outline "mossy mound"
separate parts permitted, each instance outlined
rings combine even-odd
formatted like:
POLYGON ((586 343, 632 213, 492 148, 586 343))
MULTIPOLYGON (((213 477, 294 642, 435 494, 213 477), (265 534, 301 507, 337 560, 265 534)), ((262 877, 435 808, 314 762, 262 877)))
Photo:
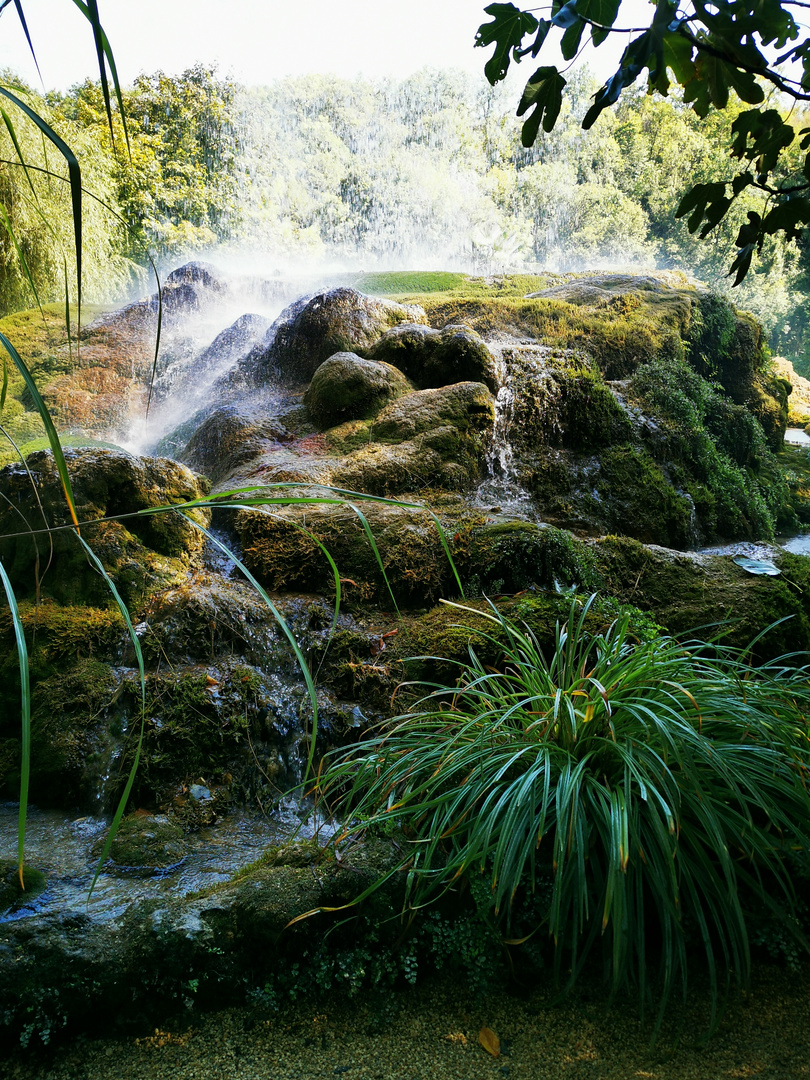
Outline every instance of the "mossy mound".
POLYGON ((47 884, 46 875, 41 871, 29 866, 24 866, 23 873, 24 888, 20 886, 19 870, 18 865, 7 860, 0 860, 0 914, 12 908, 20 906, 29 902, 45 891, 47 884))
MULTIPOLYGON (((65 407, 68 402, 51 389, 58 380, 90 381, 94 375, 78 370, 75 356, 78 309, 72 304, 69 309, 71 341, 69 345, 64 303, 44 304, 41 310, 32 309, 5 316, 0 321, 0 332, 6 335, 23 359, 58 421, 73 423, 65 407)), ((21 375, 10 362, 7 369, 8 382, 3 410, 3 427, 19 446, 45 436, 45 429, 21 375)), ((0 447, 0 465, 17 460, 17 453, 9 443, 0 447)), ((104 310, 96 306, 82 304, 82 318, 86 319, 104 310)))
MULTIPOLYGON (((30 790, 32 799, 42 806, 75 806, 91 810, 104 809, 110 794, 110 769, 126 738, 128 719, 134 721, 138 713, 116 707, 116 694, 120 686, 120 680, 110 665, 99 660, 89 659, 75 663, 46 679, 37 680, 32 693, 32 718, 30 790)), ((4 778, 9 793, 13 792, 18 778, 13 774, 4 778)))
POLYGON ((354 353, 340 352, 325 360, 315 372, 304 396, 304 403, 311 414, 320 425, 330 427, 346 420, 354 420, 374 415, 388 402, 409 393, 414 387, 398 368, 375 359, 364 359, 354 353))
MULTIPOLYGON (((154 591, 184 578, 190 561, 202 547, 203 537, 187 518, 173 512, 138 514, 145 510, 201 498, 207 487, 186 468, 166 459, 136 458, 122 452, 86 449, 65 451, 83 537, 88 541, 126 602, 135 605, 154 591), (120 516, 125 520, 104 520, 120 516)), ((51 452, 32 454, 26 466, 7 466, 0 474, 0 492, 4 497, 0 512, 0 554, 18 596, 48 595, 66 604, 81 602, 97 605, 110 602, 110 592, 70 527, 42 536, 43 522, 53 526, 69 526, 72 521, 51 452)), ((189 515, 202 524, 208 521, 207 513, 194 509, 189 515)))
POLYGON ((789 508, 802 525, 810 525, 810 455, 807 448, 803 447, 785 445, 778 458, 781 479, 789 488, 789 508))
MULTIPOLYGON (((145 814, 135 814, 122 820, 112 841, 108 854, 107 872, 128 873, 149 876, 178 867, 186 855, 182 828, 168 820, 145 814)), ((99 840, 93 850, 97 856, 101 855, 106 842, 106 837, 99 840)))
POLYGON ((199 422, 198 426, 183 439, 178 440, 177 456, 190 468, 207 476, 212 482, 217 483, 246 463, 261 455, 269 445, 278 446, 292 441, 293 435, 281 421, 262 414, 250 405, 240 406, 222 405, 199 422))
POLYGON ((521 521, 483 524, 471 530, 469 544, 462 547, 462 537, 457 533, 454 548, 456 561, 462 573, 466 590, 473 595, 482 594, 491 596, 501 593, 513 594, 534 586, 550 588, 557 583, 568 586, 588 587, 594 584, 593 558, 588 547, 565 531, 521 521))
POLYGON ((509 387, 513 402, 509 437, 517 449, 530 453, 540 446, 555 447, 582 452, 593 452, 631 438, 633 427, 630 418, 588 354, 573 351, 527 348, 508 346, 505 351, 512 374, 509 387))
POLYGON ((386 578, 398 603, 421 603, 439 596, 450 569, 435 521, 426 509, 369 503, 362 507, 382 563, 378 563, 359 515, 348 507, 315 505, 301 508, 291 507, 271 515, 260 511, 241 511, 236 522, 246 566, 273 591, 333 592, 335 576, 322 548, 328 551, 338 567, 347 598, 376 599, 386 606, 392 603, 386 584, 386 578))
MULTIPOLYGON (((172 671, 152 670, 146 678, 146 722, 138 772, 131 792, 135 805, 180 815, 183 820, 191 818, 186 805, 189 786, 196 783, 218 792, 213 808, 218 814, 230 801, 233 787, 234 798, 250 798, 260 775, 273 784, 276 796, 296 781, 301 759, 301 737, 300 714, 306 698, 294 660, 288 655, 281 671, 268 661, 262 668, 248 664, 243 658, 221 655, 206 664, 176 665, 172 671)), ((140 683, 133 672, 122 682, 121 706, 130 717, 138 715, 140 703, 140 683)), ((131 737, 121 747, 118 771, 125 778, 134 758, 137 740, 131 737)))
POLYGON ((418 307, 400 304, 367 296, 351 288, 338 288, 296 301, 279 316, 270 332, 271 344, 265 348, 260 347, 247 358, 243 366, 243 373, 262 383, 270 373, 277 379, 298 384, 308 382, 321 363, 337 352, 366 352, 387 329, 405 322, 424 322, 424 312, 418 307))
POLYGON ((398 368, 422 390, 462 382, 483 382, 494 394, 499 386, 491 353, 479 335, 466 326, 449 324, 438 331, 430 327, 412 324, 406 324, 387 331, 368 352, 372 359, 390 364, 398 368))
POLYGON ((673 634, 682 635, 694 631, 703 639, 719 633, 730 644, 745 646, 752 642, 762 630, 783 619, 788 620, 775 627, 756 645, 756 654, 763 658, 810 650, 810 559, 777 550, 770 553, 783 573, 778 577, 753 576, 735 564, 730 556, 683 553, 644 545, 626 537, 602 538, 592 546, 603 590, 623 602, 630 603, 651 613, 658 622, 673 634))

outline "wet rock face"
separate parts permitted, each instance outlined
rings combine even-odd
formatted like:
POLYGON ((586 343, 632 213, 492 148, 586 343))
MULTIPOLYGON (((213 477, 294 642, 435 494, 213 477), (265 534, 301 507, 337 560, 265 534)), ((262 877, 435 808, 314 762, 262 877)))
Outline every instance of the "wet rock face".
POLYGON ((334 354, 342 351, 365 352, 389 328, 405 322, 417 323, 426 322, 424 313, 420 308, 366 296, 350 288, 338 288, 298 301, 286 309, 275 323, 272 343, 264 352, 249 359, 248 366, 259 380, 272 376, 285 382, 299 384, 309 382, 320 364, 334 354))
POLYGON ((410 392, 413 387, 401 371, 387 363, 364 359, 354 353, 340 352, 327 359, 318 367, 304 396, 304 403, 313 418, 324 427, 330 427, 346 420, 362 419, 374 414, 385 404, 410 392))
POLYGON ((282 422, 266 415, 252 407, 232 404, 219 408, 203 421, 188 441, 182 453, 183 462, 196 471, 208 477, 215 483, 225 478, 242 464, 260 457, 269 447, 289 442, 293 437, 282 422))

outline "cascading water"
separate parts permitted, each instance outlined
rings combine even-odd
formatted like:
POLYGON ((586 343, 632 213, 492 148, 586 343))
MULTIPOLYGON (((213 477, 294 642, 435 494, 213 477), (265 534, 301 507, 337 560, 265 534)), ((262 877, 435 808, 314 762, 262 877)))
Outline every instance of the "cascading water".
POLYGON ((543 360, 550 352, 548 347, 524 340, 516 349, 514 340, 506 347, 495 342, 488 343, 495 365, 498 388, 494 404, 494 419, 491 444, 485 456, 486 475, 479 486, 476 496, 476 503, 484 509, 497 505, 499 511, 513 517, 535 520, 536 514, 532 497, 521 481, 515 457, 513 441, 516 418, 516 380, 520 377, 531 379, 538 385, 548 382, 543 360))

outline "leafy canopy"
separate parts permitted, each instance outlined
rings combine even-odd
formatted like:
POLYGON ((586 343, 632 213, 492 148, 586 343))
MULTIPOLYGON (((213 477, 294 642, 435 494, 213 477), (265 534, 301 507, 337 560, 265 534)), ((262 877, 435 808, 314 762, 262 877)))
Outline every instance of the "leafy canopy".
MULTIPOLYGON (((759 188, 768 197, 763 213, 749 211, 736 239, 737 253, 731 267, 737 286, 747 274, 754 252, 760 252, 767 237, 778 234, 796 240, 810 221, 810 127, 799 128, 786 122, 776 105, 810 102, 810 36, 793 12, 808 6, 800 0, 685 0, 657 0, 648 26, 629 28, 619 22, 621 0, 553 0, 547 18, 539 18, 508 3, 492 3, 484 10, 492 19, 478 29, 475 45, 496 47, 484 70, 492 85, 507 75, 511 60, 517 63, 529 54, 535 59, 554 37, 564 60, 571 63, 590 41, 596 47, 613 35, 626 35, 628 42, 616 70, 596 93, 581 122, 586 129, 646 72, 648 92, 667 96, 676 88, 698 116, 705 117, 712 107, 725 110, 732 92, 749 107, 734 122, 730 154, 740 164, 725 180, 696 184, 682 196, 676 216, 688 216, 688 228, 704 237, 716 227, 747 187, 759 188)), ((559 116, 567 81, 556 65, 542 65, 529 77, 517 110, 524 117, 522 140, 525 146, 533 145, 541 130, 551 132, 559 116)))

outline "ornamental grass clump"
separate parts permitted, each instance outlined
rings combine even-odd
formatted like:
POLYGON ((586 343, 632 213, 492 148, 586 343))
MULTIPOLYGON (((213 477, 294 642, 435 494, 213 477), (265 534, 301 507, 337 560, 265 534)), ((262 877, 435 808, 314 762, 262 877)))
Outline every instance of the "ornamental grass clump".
POLYGON ((492 634, 470 630, 501 650, 496 666, 483 665, 472 643, 455 687, 424 684, 427 694, 407 713, 387 722, 375 738, 334 759, 321 786, 350 820, 343 833, 353 835, 371 826, 402 830, 407 838, 408 903, 420 907, 473 875, 485 875, 491 889, 492 908, 507 941, 515 932, 521 900, 552 881, 537 930, 545 928, 553 941, 557 976, 566 969, 570 987, 596 948, 603 950, 612 990, 634 982, 643 1004, 652 995, 659 1003, 654 1038, 673 987, 680 983, 685 995, 687 967, 697 951, 705 958, 712 989, 711 1027, 715 1024, 720 987, 747 979, 750 963, 746 899, 789 921, 796 901, 785 858, 807 850, 810 801, 807 790, 809 673, 790 656, 761 667, 750 666, 746 652, 722 644, 661 638, 640 642, 632 637, 629 615, 622 615, 604 632, 590 632, 592 600, 574 602, 548 654, 528 628, 521 628, 491 606, 492 634))

